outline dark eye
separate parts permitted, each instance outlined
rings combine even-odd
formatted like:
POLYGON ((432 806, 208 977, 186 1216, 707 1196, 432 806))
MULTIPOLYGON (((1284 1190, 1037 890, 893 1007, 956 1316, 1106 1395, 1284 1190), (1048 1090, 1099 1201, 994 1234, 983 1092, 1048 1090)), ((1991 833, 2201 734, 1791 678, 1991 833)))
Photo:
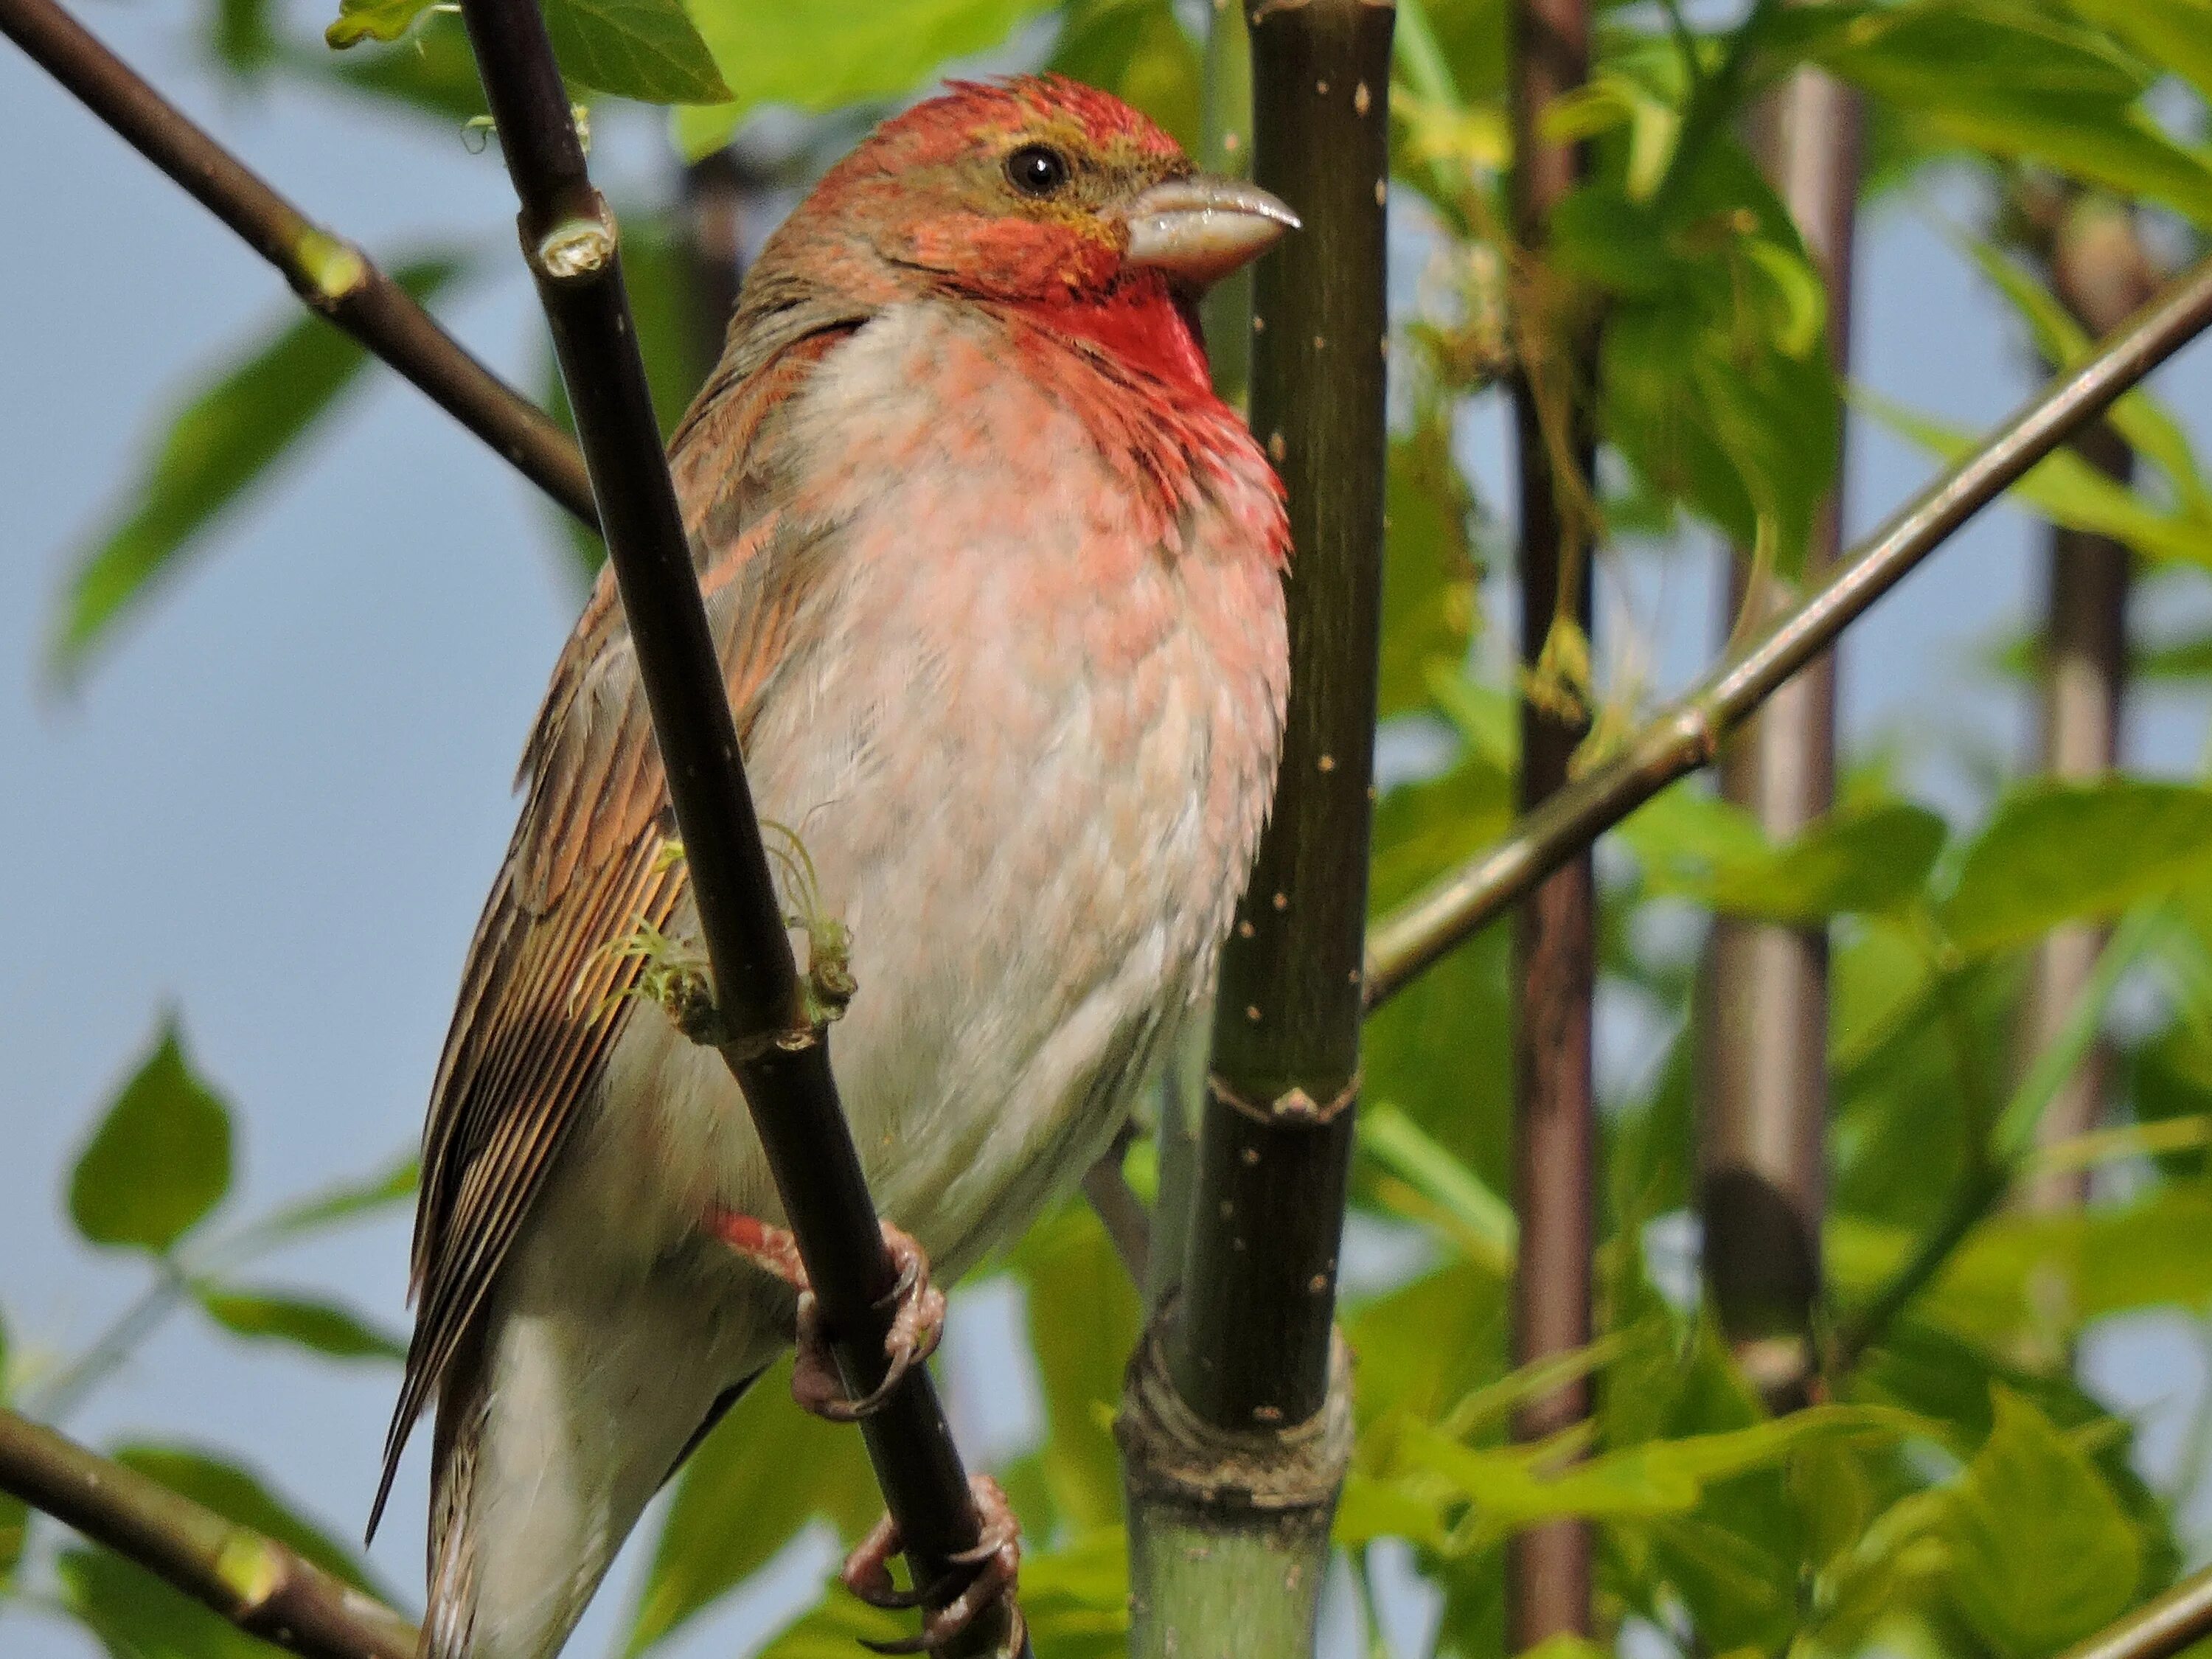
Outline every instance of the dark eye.
POLYGON ((1028 144, 1016 149, 1006 160, 1006 173, 1014 187, 1028 196, 1042 198, 1053 195, 1066 183, 1070 173, 1067 161, 1059 151, 1043 144, 1028 144))

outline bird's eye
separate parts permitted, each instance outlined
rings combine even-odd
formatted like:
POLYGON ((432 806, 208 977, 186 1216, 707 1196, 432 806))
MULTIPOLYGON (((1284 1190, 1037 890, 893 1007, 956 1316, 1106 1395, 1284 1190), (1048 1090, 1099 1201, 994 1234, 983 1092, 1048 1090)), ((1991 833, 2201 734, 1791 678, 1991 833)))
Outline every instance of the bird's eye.
POLYGON ((1066 160, 1058 150, 1042 144, 1028 144, 1015 149, 1007 158, 1005 169, 1011 183, 1024 194, 1040 198, 1050 197, 1067 183, 1070 170, 1066 160))

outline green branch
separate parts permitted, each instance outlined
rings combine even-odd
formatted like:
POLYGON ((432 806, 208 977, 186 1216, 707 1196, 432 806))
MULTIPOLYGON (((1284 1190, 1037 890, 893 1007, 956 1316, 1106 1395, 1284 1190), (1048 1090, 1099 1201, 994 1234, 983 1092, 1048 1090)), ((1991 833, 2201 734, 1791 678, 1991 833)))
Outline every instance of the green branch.
POLYGON ((2079 368, 2057 380, 1971 455, 1949 470, 1847 556, 1817 592, 1781 617, 1738 658, 1715 669, 1687 695, 1629 737, 1612 759, 1590 769, 1540 808, 1525 815, 1499 843, 1450 871, 1378 920, 1368 935, 1366 988, 1370 1011, 1530 892, 1543 878, 1670 783, 1712 763, 1721 741, 1784 683, 1832 647, 1843 630, 1982 509, 2212 324, 2212 259, 2196 266, 2079 368))
POLYGON ((240 1629, 307 1659, 417 1659, 417 1632, 403 1617, 259 1532, 240 1526, 137 1471, 99 1455, 15 1412, 0 1409, 0 1492, 8 1492, 143 1567, 240 1629))
POLYGON ((319 226, 141 78, 52 0, 0 0, 0 29, 70 93, 223 222, 279 271, 304 301, 411 382, 588 527, 598 524, 589 481, 574 445, 532 402, 500 380, 352 244, 319 226))

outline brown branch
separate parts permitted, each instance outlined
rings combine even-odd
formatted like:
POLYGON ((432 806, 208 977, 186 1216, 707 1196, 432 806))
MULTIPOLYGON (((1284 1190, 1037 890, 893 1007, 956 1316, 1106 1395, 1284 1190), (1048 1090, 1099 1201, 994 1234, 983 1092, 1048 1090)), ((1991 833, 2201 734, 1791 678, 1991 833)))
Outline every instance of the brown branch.
MULTIPOLYGON (((886 1380, 886 1336, 898 1302, 898 1282, 830 1069, 827 1032, 810 1013, 742 764, 738 736, 653 410, 620 267, 617 226, 590 178, 566 90, 536 0, 462 0, 463 17, 520 206, 519 228, 574 409, 673 806, 715 988, 723 1056, 742 1089, 849 1390, 872 1395, 886 1380)), ((957 1559, 980 1541, 980 1519, 933 1379, 921 1364, 909 1369, 861 1427, 917 1585, 963 1585, 974 1576, 957 1559)), ((958 1653, 1028 1651, 1011 1598, 1000 1599, 951 1645, 958 1653)))
POLYGON ((1787 681, 1830 647, 1844 629, 1974 515, 2143 378, 2212 325, 2212 258, 2195 266, 2077 370, 2054 381, 1969 457, 1950 469, 1856 548, 1831 579, 1735 660, 1713 670, 1692 692, 1630 736, 1618 753, 1521 819, 1501 842, 1447 873, 1376 921, 1368 937, 1367 1006, 1371 1010, 1529 892, 1537 884, 1668 784, 1711 763, 1723 738, 1787 681))
POLYGON ((309 1659, 416 1659, 417 1632, 404 1618, 273 1540, 229 1521, 137 1471, 107 1459, 14 1412, 0 1409, 0 1488, 155 1574, 249 1634, 309 1659))
POLYGON ((564 433, 529 400, 494 374, 353 245, 316 224, 147 83, 52 0, 0 0, 0 29, 76 99, 222 222, 279 271, 304 301, 398 372, 587 526, 598 521, 582 459, 564 433))
POLYGON ((2212 1569, 2205 1569, 2185 1579, 2167 1592, 2087 1640, 2067 1650, 2060 1659, 2169 1659, 2212 1632, 2212 1569))
MULTIPOLYGON (((1820 1291, 1829 1040, 1828 933, 1825 925, 1791 927, 1717 915, 1712 921, 1698 1022, 1699 1208, 1704 1224, 1703 1267, 1720 1324, 1741 1365, 1778 1412, 1802 1403, 1815 1362, 1814 1313, 1820 1291)), ((1817 68, 1803 67, 1763 94, 1753 116, 1757 151, 1825 281, 1829 358, 1840 380, 1848 374, 1851 268, 1863 119, 1858 95, 1817 68)), ((1832 654, 1815 660, 1729 741, 1719 763, 1722 797, 1750 811, 1772 841, 1787 841, 1826 814, 1833 805, 1836 735, 1835 663, 1832 654)), ((1813 522, 1802 565, 1814 580, 1832 568, 1841 542, 1841 441, 1838 477, 1813 522)), ((1750 579, 1741 556, 1727 569, 1728 612, 1752 604, 1769 620, 1796 591, 1750 579)))
MULTIPOLYGON (((1587 674, 1563 674, 1554 661, 1587 659, 1587 648, 1559 653, 1568 629, 1587 642, 1593 630, 1593 522, 1585 507, 1596 448, 1591 401, 1597 343, 1595 327, 1567 312, 1542 264, 1553 211, 1586 173, 1585 147, 1547 137, 1544 119, 1554 103, 1581 90, 1589 76, 1591 19, 1589 0, 1516 0, 1509 10, 1510 90, 1515 163, 1509 180, 1516 257, 1528 275, 1521 296, 1522 354, 1511 380, 1519 496, 1521 811, 1536 810, 1568 784, 1574 757, 1589 729, 1587 674)), ((1592 1340, 1596 1132, 1593 1043, 1596 962, 1596 892, 1592 854, 1585 845, 1531 890, 1515 917, 1511 972, 1513 1054, 1513 1198, 1521 1244, 1513 1286, 1512 1360, 1519 1367, 1583 1347, 1592 1340)), ((1593 1535, 1588 1522, 1565 1518, 1517 1532, 1507 1545, 1506 1614, 1509 1648, 1524 1651, 1555 1637, 1592 1633, 1593 1535)), ((1528 1403, 1515 1415, 1515 1436, 1534 1443, 1562 1434, 1589 1414, 1591 1384, 1583 1375, 1528 1403)))
MULTIPOLYGON (((2128 613, 2133 555, 2123 542, 2071 526, 2053 526, 2049 530, 2045 616, 2039 660, 2038 760, 2047 775, 2075 780, 2106 775, 2118 764, 2128 674, 2128 613)), ((2130 206, 2064 189, 2021 213, 2029 231, 2022 239, 2042 263, 2062 303, 2090 334, 2107 333, 2154 292, 2159 278, 2130 206)), ((2034 948, 2016 1036, 2023 1066, 2050 1043, 2081 998, 2110 935, 2108 927, 2081 921, 2053 929, 2034 948)), ((2105 1115, 2113 1063, 2110 1049, 2100 1043, 2066 1080, 2042 1121, 2047 1145, 2091 1131, 2105 1115)), ((2124 486, 2134 477, 2136 457, 2124 435, 2101 421, 2078 434, 2071 447, 2088 465, 2124 486)), ((2030 1181, 2023 1200, 2030 1207, 2049 1210, 2078 1206, 2089 1194, 2088 1170, 2049 1171, 2030 1181)))

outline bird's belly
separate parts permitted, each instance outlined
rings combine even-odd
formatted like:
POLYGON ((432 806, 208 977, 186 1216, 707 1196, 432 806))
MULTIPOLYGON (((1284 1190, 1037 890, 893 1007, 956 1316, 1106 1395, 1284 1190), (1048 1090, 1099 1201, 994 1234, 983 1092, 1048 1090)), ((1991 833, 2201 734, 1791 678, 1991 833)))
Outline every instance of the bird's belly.
MULTIPOLYGON (((763 820, 793 829, 819 886, 821 908, 848 927, 857 995, 830 1034, 833 1067, 871 1186, 884 1214, 918 1237, 948 1279, 1025 1222, 1103 1150, 1145 1072, 1206 975, 1249 853, 1249 832, 1218 811, 1223 792, 1252 791, 1261 736, 1231 729, 1237 706, 1212 683, 1210 659, 1195 641, 1170 638, 1109 704, 1080 672, 948 689, 933 702, 927 664, 882 660, 806 702, 811 725, 757 729, 749 756, 763 820)), ((717 1206, 780 1221, 782 1213, 742 1101, 718 1054, 688 1043, 654 1008, 632 1012, 574 1170, 605 1237, 659 1259, 696 1242, 701 1216, 717 1206)), ((793 933, 804 967, 808 939, 793 933)))

